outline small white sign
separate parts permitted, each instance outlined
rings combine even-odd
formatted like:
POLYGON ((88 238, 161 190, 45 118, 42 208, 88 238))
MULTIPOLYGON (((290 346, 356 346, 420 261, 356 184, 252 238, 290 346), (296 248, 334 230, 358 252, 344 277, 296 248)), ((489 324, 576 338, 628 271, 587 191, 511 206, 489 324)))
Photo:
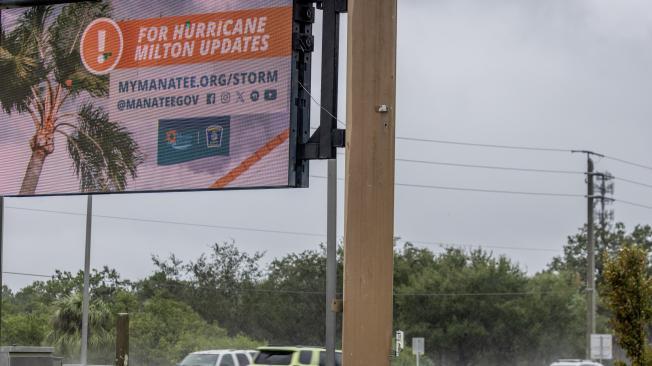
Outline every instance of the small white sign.
POLYGON ((591 359, 606 360, 612 359, 612 335, 608 334, 591 334, 591 359))
POLYGON ((404 332, 399 330, 399 331, 396 332, 396 349, 399 351, 403 349, 404 347, 404 332))
POLYGON ((418 338, 412 338, 412 350, 414 355, 423 355, 425 352, 425 342, 424 338, 420 337, 418 338))
POLYGON ((399 330, 396 333, 395 357, 399 357, 400 356, 400 352, 403 350, 404 346, 404 332, 399 330))

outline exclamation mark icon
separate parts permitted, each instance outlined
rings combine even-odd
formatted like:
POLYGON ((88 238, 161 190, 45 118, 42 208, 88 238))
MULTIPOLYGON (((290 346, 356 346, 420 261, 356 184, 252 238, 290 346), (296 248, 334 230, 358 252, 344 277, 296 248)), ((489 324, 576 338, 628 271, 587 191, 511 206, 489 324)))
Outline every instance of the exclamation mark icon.
POLYGON ((107 58, 105 53, 105 49, 106 31, 104 30, 99 30, 98 33, 98 48, 99 56, 97 57, 97 61, 100 65, 101 64, 105 62, 107 58))

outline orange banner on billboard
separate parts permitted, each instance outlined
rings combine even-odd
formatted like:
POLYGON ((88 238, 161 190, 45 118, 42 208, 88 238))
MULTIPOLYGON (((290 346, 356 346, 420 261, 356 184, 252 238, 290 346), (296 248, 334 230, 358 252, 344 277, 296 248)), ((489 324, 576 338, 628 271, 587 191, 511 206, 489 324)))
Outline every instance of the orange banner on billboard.
MULTIPOLYGON (((290 56, 292 51, 292 7, 287 7, 256 9, 227 12, 122 21, 118 23, 124 42, 124 49, 116 69, 202 63, 220 61, 290 56)), ((89 40, 102 39, 91 35, 89 40)), ((88 48, 94 47, 92 40, 88 48)))

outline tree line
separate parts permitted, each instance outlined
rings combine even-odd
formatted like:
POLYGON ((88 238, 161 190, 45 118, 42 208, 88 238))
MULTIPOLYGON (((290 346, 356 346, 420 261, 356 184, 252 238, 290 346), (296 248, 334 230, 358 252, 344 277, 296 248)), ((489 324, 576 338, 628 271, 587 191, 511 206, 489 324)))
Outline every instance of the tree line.
MULTIPOLYGON (((89 363, 112 364, 114 355, 115 315, 120 312, 130 313, 131 363, 135 365, 175 365, 190 351, 221 348, 254 348, 261 345, 323 345, 325 306, 325 248, 288 254, 265 264, 262 252, 246 253, 232 242, 214 244, 198 258, 184 262, 174 255, 164 258, 152 256, 153 272, 144 279, 134 281, 122 278, 118 272, 108 267, 92 271, 91 279, 90 334, 89 363)), ((558 358, 581 358, 584 354, 585 342, 586 232, 582 229, 569 237, 562 256, 554 258, 545 270, 531 276, 511 259, 482 249, 466 250, 450 247, 436 251, 407 243, 395 249, 394 295, 394 327, 405 331, 408 342, 413 337, 426 337, 426 357, 423 364, 452 365, 547 365, 558 358)), ((17 291, 2 289, 2 345, 50 345, 69 362, 78 362, 80 345, 82 273, 57 272, 48 281, 37 281, 17 291)), ((597 258, 598 293, 605 293, 605 263, 625 242, 649 255, 652 247, 652 227, 639 225, 629 232, 621 223, 612 228, 598 231, 597 258)), ((611 309, 599 301, 598 332, 611 332, 611 309)), ((399 366, 413 363, 409 350, 393 362, 399 366)), ((342 249, 338 255, 341 294, 342 249)))

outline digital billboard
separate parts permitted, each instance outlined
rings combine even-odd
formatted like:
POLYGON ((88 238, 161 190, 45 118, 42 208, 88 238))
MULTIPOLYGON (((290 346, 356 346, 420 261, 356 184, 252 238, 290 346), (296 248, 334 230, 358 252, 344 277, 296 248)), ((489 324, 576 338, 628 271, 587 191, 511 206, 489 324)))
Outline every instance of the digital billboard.
POLYGON ((296 152, 298 126, 295 98, 299 87, 293 42, 294 5, 292 0, 113 0, 2 10, 0 58, 0 196, 17 196, 113 192, 139 192, 305 186, 298 180, 296 152))

